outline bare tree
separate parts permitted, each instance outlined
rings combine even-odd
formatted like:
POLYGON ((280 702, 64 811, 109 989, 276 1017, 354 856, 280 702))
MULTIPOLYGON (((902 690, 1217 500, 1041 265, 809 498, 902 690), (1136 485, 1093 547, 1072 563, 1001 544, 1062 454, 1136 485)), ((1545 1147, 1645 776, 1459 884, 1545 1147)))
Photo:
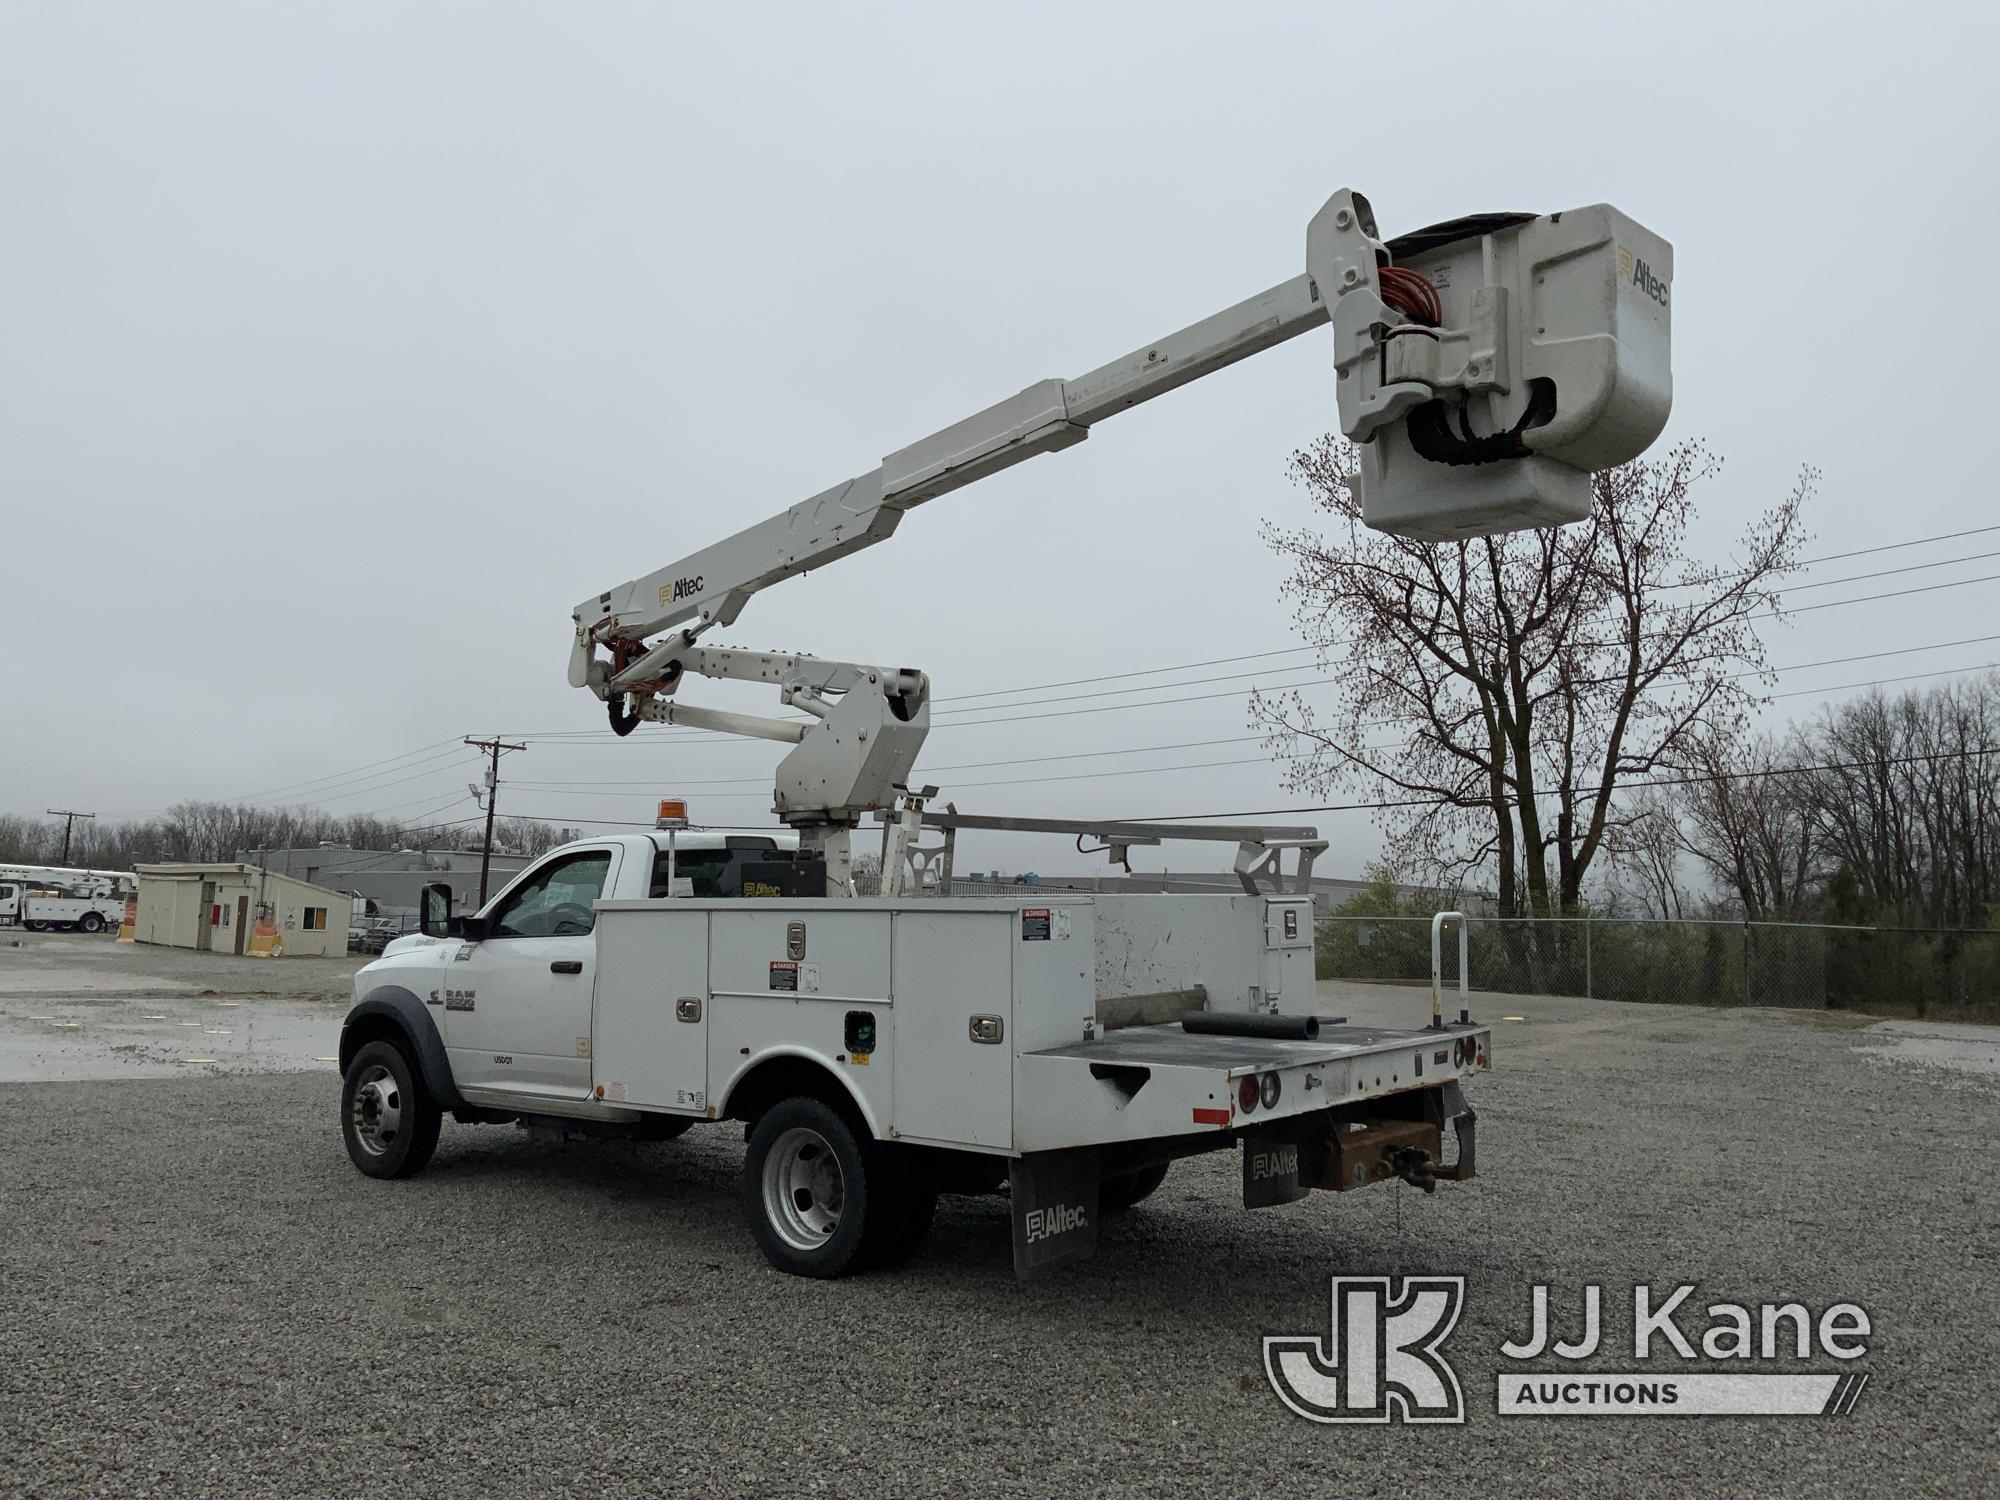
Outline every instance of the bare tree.
POLYGON ((1648 789, 1633 794, 1626 816, 1612 825, 1605 842, 1605 854, 1614 863, 1616 890, 1635 895, 1646 915, 1662 919, 1682 920, 1691 902, 1681 876, 1681 861, 1685 846, 1674 803, 1666 793, 1648 789))
MULTIPOLYGON (((271 808, 183 801, 156 818, 99 822, 71 852, 74 865, 127 870, 137 863, 227 861, 261 850, 332 843, 356 849, 462 846, 466 829, 449 824, 397 824, 374 816, 333 814, 314 808, 271 808)), ((52 838, 45 823, 6 814, 0 817, 0 862, 35 864, 53 863, 61 845, 59 832, 52 838)), ((548 832, 533 824, 541 838, 548 832)))
POLYGON ((1809 803, 1828 861, 1846 874, 1858 893, 1861 915, 1884 921, 1959 928, 1985 926, 2000 894, 2000 677, 1992 676, 1890 697, 1877 691, 1830 709, 1802 735, 1810 752, 1800 760, 1820 768, 1797 779, 1799 795, 1809 803))
POLYGON ((537 858, 560 844, 580 837, 579 830, 527 819, 502 817, 497 820, 495 830, 495 847, 532 858, 537 858))
POLYGON ((1679 846, 1704 867, 1750 921, 1800 916, 1817 893, 1821 878, 1817 819, 1797 768, 1813 763, 1812 745, 1797 735, 1785 740, 1761 735, 1737 741, 1712 741, 1692 746, 1687 779, 1675 789, 1679 846))
POLYGON ((1286 588, 1301 632, 1338 671, 1333 708, 1319 711, 1296 692, 1254 695, 1251 713, 1275 754, 1290 756, 1287 787, 1316 796, 1352 791, 1401 805, 1382 810, 1390 859, 1450 888, 1475 869, 1493 869, 1502 913, 1551 914, 1575 908, 1592 863, 1621 827, 1620 785, 1688 757, 1699 744, 1740 730, 1767 662, 1753 622, 1778 611, 1777 581, 1797 566, 1802 509, 1818 478, 1808 468, 1788 494, 1750 521, 1729 564, 1696 561, 1685 548, 1696 486, 1714 477, 1721 462, 1693 441, 1596 476, 1593 519, 1571 526, 1440 545, 1378 534, 1361 525, 1351 446, 1327 437, 1293 457, 1292 473, 1335 527, 1334 534, 1266 527, 1267 541, 1293 565, 1286 588))

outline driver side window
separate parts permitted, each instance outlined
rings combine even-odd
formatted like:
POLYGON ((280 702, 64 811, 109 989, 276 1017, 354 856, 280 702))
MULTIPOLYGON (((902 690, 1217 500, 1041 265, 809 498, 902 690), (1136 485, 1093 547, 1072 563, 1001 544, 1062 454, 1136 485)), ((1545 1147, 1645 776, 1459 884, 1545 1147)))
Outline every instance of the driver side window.
POLYGON ((593 851, 578 854, 548 867, 514 892, 495 914, 489 935, 493 937, 537 937, 586 935, 594 929, 592 903, 603 895, 610 871, 610 851, 593 851))

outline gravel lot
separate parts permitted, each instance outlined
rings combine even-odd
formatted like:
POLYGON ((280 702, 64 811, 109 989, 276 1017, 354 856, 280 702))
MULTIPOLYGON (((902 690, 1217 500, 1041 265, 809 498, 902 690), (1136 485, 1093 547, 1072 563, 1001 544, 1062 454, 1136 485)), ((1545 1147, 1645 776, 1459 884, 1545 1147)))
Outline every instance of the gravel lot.
MULTIPOLYGON (((1484 996, 1474 1013, 1502 1021, 1496 1073, 1479 1081, 1482 1180, 1425 1196, 1397 1186, 1245 1214, 1230 1156, 1183 1162, 1157 1198, 1107 1230, 1096 1261, 1028 1288, 1012 1280, 1003 1204, 948 1199, 935 1236, 903 1272, 822 1285, 776 1275, 758 1257, 735 1209, 739 1132, 719 1126, 665 1146, 552 1145, 511 1129, 448 1126, 433 1168, 410 1183, 376 1184, 352 1171, 333 1125, 333 1070, 0 1084, 0 1453, 0 1495, 272 1494, 587 1495, 622 1492, 895 1494, 1442 1493, 1991 1494, 2000 1457, 1996 1434, 2000 1093, 1991 1069, 1940 1066, 1957 1033, 1992 1050, 1993 1033, 1971 1028, 1851 1027, 1816 1018, 1484 996), (1526 1332, 1529 1286, 1549 1281, 1571 1317, 1582 1282, 1606 1284, 1608 1345, 1629 1338, 1629 1287, 1699 1282, 1701 1300, 1861 1302, 1874 1317, 1867 1395, 1846 1419, 1496 1418, 1498 1344, 1526 1332), (1422 1272, 1467 1275, 1467 1309, 1447 1345, 1472 1407, 1463 1428, 1316 1427, 1286 1413, 1261 1378, 1260 1334, 1325 1330, 1329 1275, 1422 1272)), ((16 949, 0 954, 0 1033, 31 1035, 18 995, 30 990, 16 949)), ((1341 1010, 1412 1000, 1378 993, 1329 996, 1341 1010)), ((89 991, 105 1007, 157 1014, 156 1002, 89 991)), ((274 962, 240 984, 305 983, 274 962)))

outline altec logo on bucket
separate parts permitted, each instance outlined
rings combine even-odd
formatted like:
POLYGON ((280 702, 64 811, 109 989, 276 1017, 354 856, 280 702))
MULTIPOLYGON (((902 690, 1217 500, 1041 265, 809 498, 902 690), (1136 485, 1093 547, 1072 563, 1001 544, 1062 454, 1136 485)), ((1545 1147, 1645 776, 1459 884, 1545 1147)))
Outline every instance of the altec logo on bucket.
MULTIPOLYGON (((1870 1378, 1855 1368, 1782 1372, 1755 1366, 1777 1360, 1853 1362, 1865 1355, 1872 1326, 1865 1309, 1844 1301, 1814 1312, 1799 1302, 1690 1305, 1695 1288, 1684 1284, 1659 1293, 1644 1284, 1633 1289, 1629 1348, 1634 1370, 1580 1370, 1573 1363, 1617 1349, 1606 1341, 1601 1287, 1583 1287, 1578 1337, 1565 1340, 1552 1332, 1549 1287, 1532 1287, 1527 1335, 1499 1346, 1506 1359, 1544 1365, 1534 1370, 1503 1370, 1497 1374, 1496 1409, 1499 1415, 1840 1415, 1852 1411, 1870 1378), (1739 1368, 1687 1370, 1676 1363, 1699 1360, 1739 1368)), ((1389 1278, 1333 1278, 1330 1337, 1274 1336, 1263 1339, 1266 1375, 1285 1406, 1315 1422, 1464 1422, 1465 1408, 1457 1376, 1438 1350, 1457 1324, 1464 1298, 1465 1278, 1409 1277, 1395 1291, 1389 1278)))

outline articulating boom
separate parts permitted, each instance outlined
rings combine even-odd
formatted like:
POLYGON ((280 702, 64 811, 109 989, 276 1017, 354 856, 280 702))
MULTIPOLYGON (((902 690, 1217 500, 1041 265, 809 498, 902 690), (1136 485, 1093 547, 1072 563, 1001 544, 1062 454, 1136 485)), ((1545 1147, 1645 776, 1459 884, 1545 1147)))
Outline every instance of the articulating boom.
POLYGON ((1366 199, 1343 189, 1308 223, 1305 273, 1072 380, 1049 379, 886 457, 879 466, 675 563, 582 602, 575 610, 569 681, 602 697, 620 734, 647 719, 796 742, 779 771, 775 810, 804 833, 839 830, 824 846, 844 877, 845 832, 864 812, 893 806, 928 729, 929 683, 924 673, 697 645, 702 634, 733 622, 756 591, 889 538, 907 510, 1034 456, 1078 444, 1102 420, 1331 321, 1340 429, 1359 446, 1363 518, 1375 528, 1438 541, 1582 519, 1591 513, 1590 473, 1637 456, 1663 428, 1670 404, 1669 333, 1670 247, 1607 204, 1546 216, 1492 213, 1381 241, 1366 199), (720 712, 670 702, 685 674, 774 683, 784 704, 807 711, 815 723, 720 712))

